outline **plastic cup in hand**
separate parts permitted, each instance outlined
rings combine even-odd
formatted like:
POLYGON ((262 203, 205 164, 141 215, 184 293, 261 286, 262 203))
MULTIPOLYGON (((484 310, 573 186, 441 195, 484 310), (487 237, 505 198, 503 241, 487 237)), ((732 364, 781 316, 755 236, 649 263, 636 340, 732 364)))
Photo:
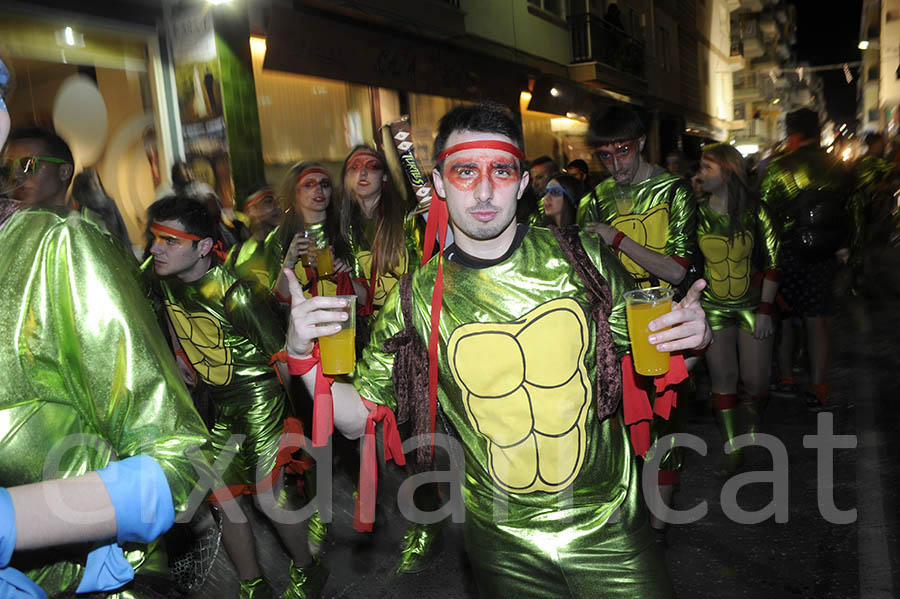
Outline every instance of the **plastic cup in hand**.
POLYGON ((330 248, 327 247, 317 248, 316 262, 316 266, 319 277, 325 277, 334 274, 332 255, 330 248))
POLYGON ((314 260, 315 258, 315 238, 313 232, 307 229, 299 230, 298 236, 299 235, 303 238, 308 240, 307 249, 306 253, 302 254, 301 259, 302 266, 306 268, 311 268, 315 266, 314 260))
MULTIPOLYGON (((347 374, 353 372, 355 365, 355 339, 356 295, 342 295, 337 297, 347 300, 348 304, 342 309, 349 314, 346 320, 323 324, 322 326, 330 324, 341 324, 341 330, 333 335, 323 336, 318 338, 321 357, 322 372, 327 375, 347 374)), ((338 312, 342 310, 334 310, 338 312)))
POLYGON ((649 342, 648 338, 650 334, 658 331, 650 331, 649 326, 650 322, 672 310, 672 302, 673 292, 670 288, 656 287, 625 292, 627 321, 635 371, 639 374, 653 376, 665 374, 669 368, 669 352, 658 351, 655 345, 649 342))

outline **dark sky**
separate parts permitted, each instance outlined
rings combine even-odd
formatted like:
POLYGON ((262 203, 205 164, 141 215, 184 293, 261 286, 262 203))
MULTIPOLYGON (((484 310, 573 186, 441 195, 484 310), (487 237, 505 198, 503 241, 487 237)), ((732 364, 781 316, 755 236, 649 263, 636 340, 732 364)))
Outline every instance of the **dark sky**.
MULTIPOLYGON (((812 65, 822 65, 860 60, 861 54, 858 48, 862 0, 794 0, 797 16, 797 43, 794 48, 800 61, 807 61, 812 65)), ((851 69, 855 80, 848 85, 842 70, 820 72, 824 80, 826 103, 829 116, 839 123, 855 118, 858 69, 851 69)))

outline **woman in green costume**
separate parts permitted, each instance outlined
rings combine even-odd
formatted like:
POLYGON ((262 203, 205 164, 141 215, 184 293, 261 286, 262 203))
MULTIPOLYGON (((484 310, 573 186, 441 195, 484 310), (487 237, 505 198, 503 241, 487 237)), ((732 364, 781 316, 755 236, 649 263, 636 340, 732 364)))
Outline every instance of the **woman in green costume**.
POLYGON ((709 195, 699 203, 697 236, 704 259, 704 277, 709 283, 702 296, 702 304, 713 332, 714 342, 705 355, 710 373, 714 415, 728 446, 724 470, 732 471, 740 465, 743 456, 740 450, 732 451, 731 443, 740 431, 739 416, 743 411, 745 431, 755 432, 759 417, 767 401, 774 328, 772 312, 780 275, 778 258, 779 240, 768 209, 749 187, 743 157, 728 144, 715 144, 704 149, 698 178, 702 188, 709 195), (739 383, 743 387, 742 402, 738 398, 739 383))

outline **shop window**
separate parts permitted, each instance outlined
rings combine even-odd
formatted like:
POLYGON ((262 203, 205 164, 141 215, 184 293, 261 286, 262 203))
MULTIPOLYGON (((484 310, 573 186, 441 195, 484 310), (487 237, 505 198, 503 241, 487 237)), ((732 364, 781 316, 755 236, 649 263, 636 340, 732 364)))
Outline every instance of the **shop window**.
POLYGON ((114 200, 124 220, 132 243, 142 247, 147 207, 156 199, 157 191, 168 178, 166 170, 171 161, 171 149, 162 143, 160 115, 165 113, 158 105, 165 101, 154 78, 158 57, 151 50, 150 39, 124 32, 116 32, 108 27, 93 29, 88 25, 68 26, 50 19, 38 21, 0 13, 0 32, 5 58, 17 81, 13 93, 7 101, 13 127, 38 126, 53 129, 72 147, 76 176, 86 167, 93 167, 98 174, 107 195, 114 200))
POLYGON ((565 17, 562 0, 528 0, 529 4, 556 16, 565 17))
POLYGON ((266 177, 271 182, 277 182, 292 165, 300 161, 316 161, 324 163, 331 171, 333 176, 337 177, 344 159, 351 148, 360 143, 372 144, 374 136, 370 87, 341 81, 261 69, 265 53, 265 44, 255 43, 251 47, 266 177))

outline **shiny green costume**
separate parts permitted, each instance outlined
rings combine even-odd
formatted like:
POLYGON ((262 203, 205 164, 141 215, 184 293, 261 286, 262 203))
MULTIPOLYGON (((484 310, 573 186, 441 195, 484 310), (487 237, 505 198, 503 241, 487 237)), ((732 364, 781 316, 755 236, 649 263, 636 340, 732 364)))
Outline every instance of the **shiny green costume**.
POLYGON ((760 202, 756 216, 745 214, 743 220, 744 230, 729 237, 729 216, 712 209, 708 200, 703 199, 698 204, 698 244, 704 258, 704 278, 707 282, 707 286, 702 293, 701 302, 712 330, 720 330, 734 325, 751 334, 754 330, 755 318, 754 312, 760 303, 761 289, 761 271, 779 269, 778 255, 780 246, 780 239, 769 209, 760 202), (760 262, 754 264, 754 257, 760 262))
MULTIPOLYGON (((3 442, 0 446, 0 484, 7 487, 43 481, 45 459, 52 459, 68 435, 85 435, 97 442, 90 447, 84 441, 63 454, 50 478, 76 476, 104 467, 113 456, 121 459, 143 453, 152 457, 161 465, 170 487, 176 512, 184 511, 199 475, 189 457, 204 457, 207 434, 172 359, 171 351, 139 286, 137 264, 123 256, 121 244, 76 213, 60 209, 29 209, 16 212, 0 229, 0 277, 6 289, 0 301, 0 330, 4 330, 5 342, 0 345, 0 363, 3 374, 0 396, 3 442)), ((75 588, 81 577, 88 548, 52 549, 15 556, 10 565, 23 571, 50 594, 75 588)), ((125 555, 138 574, 167 572, 165 552, 160 544, 126 546, 125 555)), ((125 591, 119 596, 134 597, 136 591, 125 591)))
POLYGON ((863 267, 863 254, 867 246, 884 247, 894 227, 894 210, 896 203, 893 193, 892 184, 896 174, 893 163, 877 156, 865 156, 853 167, 852 174, 854 189, 849 202, 854 225, 851 235, 851 264, 857 268, 863 267))
MULTIPOLYGON (((665 171, 659 170, 646 180, 630 185, 618 185, 612 176, 598 184, 592 193, 588 193, 580 200, 575 223, 582 227, 591 222, 605 223, 622 232, 641 246, 668 256, 687 258, 695 251, 696 213, 696 203, 687 185, 677 185, 683 180, 665 171)), ((664 281, 660 281, 624 254, 620 254, 620 259, 642 287, 671 286, 664 281)))
POLYGON ((247 282, 255 290, 264 295, 269 292, 269 275, 265 252, 265 243, 252 238, 234 247, 229 251, 225 267, 233 272, 241 279, 247 282))
MULTIPOLYGON (((672 591, 658 545, 653 541, 639 488, 637 461, 629 443, 620 412, 601 422, 596 417, 592 382, 595 375, 595 326, 590 315, 587 292, 551 233, 547 229, 531 228, 503 259, 477 269, 453 261, 459 250, 452 246, 445 254, 443 303, 440 326, 438 402, 464 448, 465 462, 466 544, 482 597, 548 597, 671 597, 672 591)), ((383 352, 382 343, 405 327, 397 287, 388 298, 375 323, 372 338, 352 379, 363 398, 395 408, 392 381, 393 354, 383 352)), ((581 235, 585 249, 609 283, 614 307, 609 320, 618 355, 625 353, 628 342, 623 293, 634 285, 614 255, 594 235, 581 235)), ((425 344, 430 326, 430 306, 438 263, 434 258, 414 273, 412 285, 412 324, 425 344)))
POLYGON ((216 420, 211 433, 213 447, 217 455, 222 452, 236 452, 236 456, 222 476, 232 495, 254 492, 256 483, 270 474, 275 466, 278 447, 286 416, 286 395, 269 360, 284 346, 284 325, 271 309, 265 299, 254 293, 229 270, 221 266, 213 266, 198 280, 186 283, 175 277, 160 279, 160 285, 168 316, 182 349, 199 377, 210 386, 210 395, 216 406, 216 420), (230 439, 231 435, 245 435, 246 439, 239 443, 230 439))
MULTIPOLYGON (((681 179, 661 169, 656 169, 648 179, 632 185, 618 185, 611 176, 600 183, 580 200, 575 223, 582 227, 591 222, 605 223, 620 231, 641 246, 666 255, 686 259, 694 253, 696 242, 696 203, 690 190, 686 185, 680 185, 681 179)), ((669 434, 685 432, 686 409, 687 401, 682 397, 669 420, 654 419, 651 432, 653 445, 646 457, 650 459, 657 448, 654 441, 669 434)), ((642 288, 658 286, 670 287, 670 284, 655 277, 623 253, 619 253, 619 258, 642 288)), ((669 447, 660 464, 660 471, 678 472, 683 468, 684 452, 680 447, 669 447)))
MULTIPOLYGON (((380 265, 376 265, 378 270, 372 300, 373 314, 377 314, 383 305, 390 291, 397 283, 402 275, 416 268, 420 263, 424 241, 424 220, 418 217, 404 221, 405 243, 405 251, 401 257, 400 265, 395 272, 385 272, 380 265)), ((367 219, 361 215, 362 231, 350 230, 349 243, 353 257, 352 276, 369 287, 372 280, 372 265, 374 258, 374 250, 378 219, 367 219)))

